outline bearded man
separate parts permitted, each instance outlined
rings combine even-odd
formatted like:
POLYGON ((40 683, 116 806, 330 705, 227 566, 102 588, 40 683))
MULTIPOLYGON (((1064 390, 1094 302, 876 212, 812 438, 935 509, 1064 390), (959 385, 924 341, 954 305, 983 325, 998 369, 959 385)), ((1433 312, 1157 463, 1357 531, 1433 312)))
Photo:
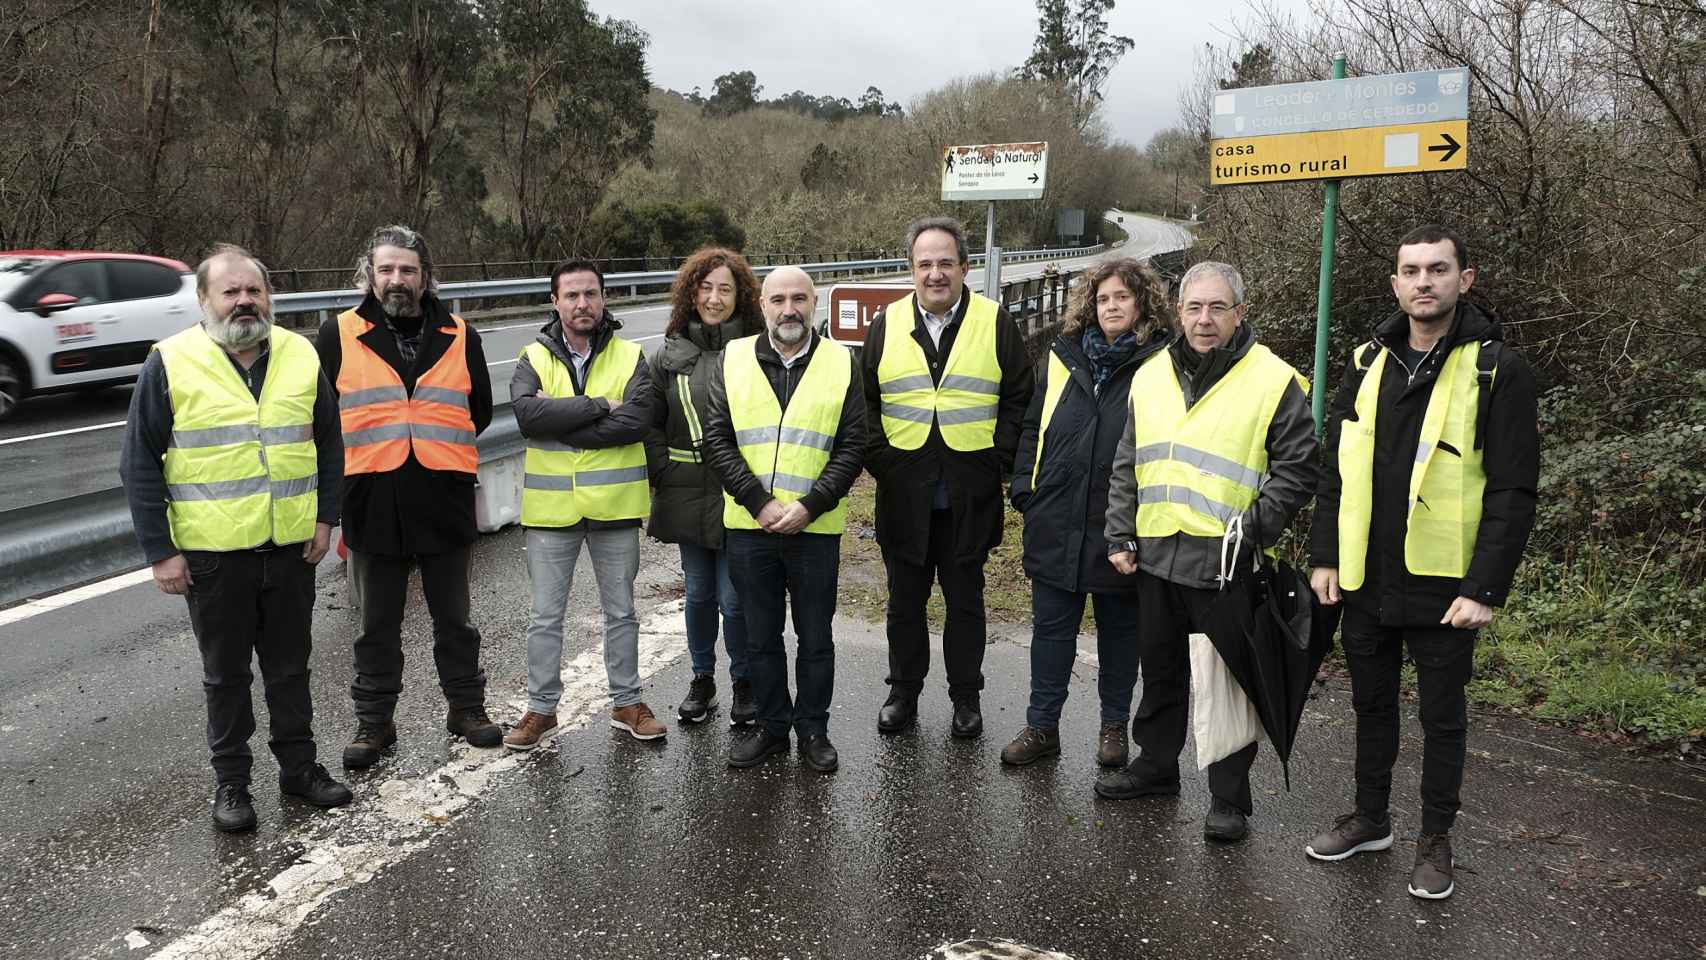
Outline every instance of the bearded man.
POLYGON ((338 522, 343 458, 337 403, 312 345, 299 335, 273 327, 266 269, 251 255, 236 246, 220 245, 195 270, 203 322, 157 344, 145 362, 132 398, 120 470, 140 544, 161 592, 185 596, 203 663, 209 749, 217 782, 211 814, 216 829, 229 832, 252 829, 257 821, 249 789, 252 757, 248 742, 254 731, 250 661, 258 655, 270 717, 270 746, 279 764, 280 792, 321 808, 347 804, 353 796, 316 761, 309 679, 315 565, 327 552, 331 528, 338 522))

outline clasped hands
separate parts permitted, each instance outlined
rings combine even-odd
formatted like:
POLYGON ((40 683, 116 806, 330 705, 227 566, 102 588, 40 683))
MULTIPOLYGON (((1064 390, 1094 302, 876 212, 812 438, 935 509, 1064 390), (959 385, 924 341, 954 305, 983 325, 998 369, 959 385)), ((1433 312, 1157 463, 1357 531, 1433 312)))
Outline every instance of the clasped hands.
POLYGON ((792 535, 802 531, 811 521, 810 512, 797 500, 785 504, 772 498, 761 509, 755 518, 762 529, 773 534, 792 535))

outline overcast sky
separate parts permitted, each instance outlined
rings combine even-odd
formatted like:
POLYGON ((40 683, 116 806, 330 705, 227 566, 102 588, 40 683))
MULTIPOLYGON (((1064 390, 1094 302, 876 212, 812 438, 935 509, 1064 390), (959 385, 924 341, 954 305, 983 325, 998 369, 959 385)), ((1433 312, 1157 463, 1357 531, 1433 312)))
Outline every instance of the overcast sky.
MULTIPOLYGON (((653 84, 686 92, 698 85, 708 95, 717 76, 730 71, 752 69, 768 98, 798 90, 856 100, 869 84, 880 87, 888 99, 908 105, 912 98, 956 77, 986 73, 1020 65, 1029 55, 1036 32, 1037 12, 1034 0, 871 0, 819 2, 812 0, 589 0, 595 12, 631 20, 651 36, 648 61, 653 84)), ((1178 94, 1191 80, 1194 54, 1205 42, 1224 47, 1233 20, 1248 20, 1248 0, 1193 0, 1189 4, 1147 0, 1121 0, 1109 19, 1114 33, 1134 38, 1136 46, 1121 60, 1105 88, 1105 116, 1115 137, 1143 146, 1152 134, 1178 122, 1178 94)), ((1278 0, 1280 8, 1302 7, 1302 0, 1278 0)))

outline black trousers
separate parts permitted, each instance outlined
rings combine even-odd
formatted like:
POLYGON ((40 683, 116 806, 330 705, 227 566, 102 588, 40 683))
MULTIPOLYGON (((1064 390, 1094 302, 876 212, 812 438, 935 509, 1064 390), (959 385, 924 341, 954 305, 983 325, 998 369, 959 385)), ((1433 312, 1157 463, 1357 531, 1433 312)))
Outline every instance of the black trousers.
POLYGON ((759 720, 773 736, 786 736, 792 728, 801 738, 826 733, 834 686, 835 656, 832 627, 837 597, 840 536, 804 532, 785 537, 761 531, 729 530, 726 541, 731 575, 746 621, 748 667, 759 720), (795 675, 796 696, 790 697, 783 628, 790 601, 796 638, 795 675))
POLYGON ((1352 679, 1352 700, 1357 719, 1356 804, 1359 812, 1382 817, 1388 809, 1393 767, 1399 752, 1400 675, 1406 647, 1416 667, 1424 742, 1420 789, 1422 801, 1422 832, 1433 834, 1449 833, 1459 809, 1466 750, 1467 709, 1465 688, 1473 673, 1476 631, 1447 627, 1387 627, 1353 606, 1346 608, 1342 628, 1343 648, 1352 679))
MULTIPOLYGON (((1237 585, 1226 592, 1180 586, 1140 570, 1138 577, 1138 607, 1139 615, 1138 658, 1141 664, 1142 696, 1133 718, 1132 737, 1141 749, 1131 766, 1140 775, 1157 782, 1177 782, 1179 775, 1178 760, 1186 739, 1190 687, 1189 634, 1204 631, 1210 607, 1217 607, 1212 623, 1230 623, 1226 610, 1248 610, 1250 606, 1237 585)), ((1258 749, 1254 743, 1210 765, 1207 770, 1210 794, 1249 815, 1253 810, 1248 774, 1258 749)))
POLYGON ((412 558, 386 556, 350 551, 349 558, 353 595, 361 616, 361 631, 354 645, 354 680, 350 691, 358 721, 374 723, 390 722, 401 690, 404 660, 401 633, 411 567, 419 565, 422 591, 433 625, 433 654, 441 688, 452 709, 483 707, 486 677, 479 663, 481 635, 469 622, 471 546, 452 551, 412 558))
POLYGON ((303 560, 299 543, 265 551, 184 552, 193 582, 186 597, 192 626, 202 658, 207 716, 207 737, 217 781, 248 784, 253 760, 248 741, 256 730, 252 702, 252 660, 258 658, 269 715, 270 747, 278 762, 281 779, 299 775, 316 761, 309 679, 312 611, 315 597, 314 567, 303 560))
POLYGON ((890 667, 887 681, 895 691, 917 696, 929 671, 930 647, 926 608, 933 582, 940 581, 946 609, 943 637, 943 657, 950 695, 955 700, 978 696, 983 686, 982 666, 986 642, 986 622, 984 602, 984 557, 973 563, 957 562, 952 554, 955 535, 949 510, 932 510, 926 563, 915 565, 884 553, 889 593, 886 620, 890 667))

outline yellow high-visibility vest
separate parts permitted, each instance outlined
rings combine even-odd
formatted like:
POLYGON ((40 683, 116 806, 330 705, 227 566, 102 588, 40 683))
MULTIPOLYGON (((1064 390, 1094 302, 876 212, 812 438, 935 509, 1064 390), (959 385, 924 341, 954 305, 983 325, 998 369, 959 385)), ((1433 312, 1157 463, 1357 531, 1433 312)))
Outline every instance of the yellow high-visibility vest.
MULTIPOLYGON (((570 527, 584 519, 607 521, 641 519, 649 515, 650 493, 644 446, 641 442, 600 449, 581 449, 557 440, 529 437, 526 445, 521 525, 550 528, 570 527)), ((523 348, 522 353, 540 379, 542 394, 555 398, 583 395, 620 403, 643 352, 638 344, 612 336, 586 366, 584 392, 575 391, 571 369, 537 340, 523 348)))
POLYGON ((1043 458, 1044 443, 1048 429, 1070 377, 1070 371, 1051 349, 1048 354, 1048 368, 1046 389, 1037 436, 1031 482, 1034 493, 1043 458))
MULTIPOLYGON (((852 373, 851 353, 840 344, 820 337, 799 384, 784 411, 756 355, 757 336, 741 338, 727 345, 722 358, 730 419, 742 455, 748 467, 776 500, 785 504, 802 499, 822 473, 830 459, 852 373)), ((838 535, 845 530, 846 497, 805 526, 805 532, 838 535)), ((727 529, 760 529, 753 515, 724 491, 723 523, 727 529)))
POLYGON ((924 446, 934 422, 948 447, 961 452, 988 449, 993 446, 1002 372, 996 356, 997 303, 967 290, 970 303, 955 338, 939 382, 933 381, 923 349, 913 337, 914 297, 909 294, 885 308, 885 333, 878 373, 883 428, 889 444, 896 449, 915 450, 924 446))
POLYGON ((1137 500, 1136 533, 1140 538, 1164 537, 1179 533, 1206 538, 1223 537, 1228 524, 1253 504, 1268 465, 1266 436, 1283 394, 1293 381, 1308 390, 1307 380, 1260 343, 1255 345, 1187 410, 1170 351, 1159 351, 1144 362, 1133 377, 1129 393, 1136 461, 1137 500))
POLYGON ((171 441, 163 459, 169 525, 174 545, 181 550, 229 551, 253 548, 269 542, 281 545, 305 542, 313 537, 319 504, 317 451, 313 436, 313 416, 321 370, 317 351, 304 337, 274 326, 270 333, 267 368, 259 402, 239 376, 228 355, 198 324, 155 344, 165 366, 173 412, 171 441))
MULTIPOLYGON (((1404 545, 1405 566, 1411 574, 1460 578, 1467 573, 1476 542, 1486 481, 1482 450, 1474 443, 1480 397, 1476 366, 1479 344, 1472 340, 1453 349, 1447 357, 1430 394, 1410 473, 1407 524, 1404 545)), ((1380 383, 1390 352, 1381 346, 1364 376, 1354 403, 1357 420, 1341 420, 1337 465, 1341 480, 1341 500, 1338 521, 1340 586, 1348 591, 1361 588, 1365 581, 1373 498, 1374 445, 1380 383)), ((1359 347, 1355 357, 1359 370, 1366 347, 1359 347)))

